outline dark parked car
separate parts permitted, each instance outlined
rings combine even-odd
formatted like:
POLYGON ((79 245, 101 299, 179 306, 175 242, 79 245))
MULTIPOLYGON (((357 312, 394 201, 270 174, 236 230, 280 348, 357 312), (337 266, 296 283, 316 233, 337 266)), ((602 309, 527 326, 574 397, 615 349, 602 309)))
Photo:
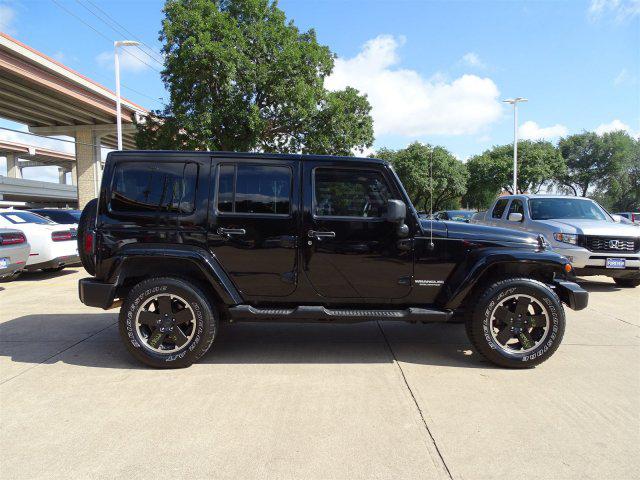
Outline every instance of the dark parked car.
POLYGON ((562 302, 575 310, 586 307, 589 294, 572 281, 572 267, 566 258, 549 250, 543 238, 525 232, 453 222, 420 220, 395 172, 383 160, 340 157, 198 152, 128 152, 110 152, 106 162, 100 195, 85 207, 79 226, 78 241, 83 264, 93 277, 80 280, 79 295, 84 304, 107 309, 121 305, 119 324, 121 337, 129 351, 139 360, 154 367, 186 367, 203 356, 212 345, 221 321, 318 321, 351 322, 374 320, 421 322, 464 321, 475 350, 499 366, 522 368, 536 365, 550 357, 560 344, 566 324, 562 302))
POLYGON ((449 221, 457 221, 462 222, 469 223, 471 217, 477 212, 466 210, 448 210, 444 211, 439 211, 434 213, 432 217, 436 220, 449 221))
POLYGON ((39 209, 30 209, 30 211, 35 213, 48 219, 54 222, 59 224, 72 225, 77 224, 80 218, 81 212, 80 210, 65 209, 49 208, 43 208, 39 209))

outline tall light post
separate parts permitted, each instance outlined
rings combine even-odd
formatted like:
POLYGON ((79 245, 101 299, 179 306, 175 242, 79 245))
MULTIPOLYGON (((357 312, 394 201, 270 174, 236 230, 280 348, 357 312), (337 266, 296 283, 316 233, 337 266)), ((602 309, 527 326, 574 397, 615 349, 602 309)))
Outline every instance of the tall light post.
POLYGON ((508 103, 513 105, 514 119, 514 138, 513 171, 513 194, 517 194, 517 153, 518 130, 517 109, 517 104, 520 102, 525 102, 529 100, 520 96, 515 98, 503 100, 503 102, 508 103))
POLYGON ((114 53, 115 71, 116 93, 117 126, 117 144, 118 150, 122 150, 122 133, 121 110, 120 78, 120 72, 118 48, 122 46, 136 46, 140 44, 138 41, 123 40, 123 41, 114 41, 114 53))

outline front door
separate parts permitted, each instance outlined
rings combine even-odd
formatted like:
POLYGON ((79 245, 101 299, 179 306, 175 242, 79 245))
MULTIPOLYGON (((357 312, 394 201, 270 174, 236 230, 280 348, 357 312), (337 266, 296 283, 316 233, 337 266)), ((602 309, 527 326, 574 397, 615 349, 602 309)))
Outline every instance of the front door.
POLYGON ((302 269, 317 292, 326 298, 353 298, 388 299, 404 297, 410 292, 413 267, 413 253, 411 235, 401 236, 397 223, 386 221, 386 204, 389 199, 403 199, 386 167, 377 163, 363 163, 353 168, 329 161, 304 161, 303 181, 305 186, 302 249, 302 269))
POLYGON ((298 230, 298 211, 299 195, 294 186, 294 179, 299 177, 299 162, 232 158, 215 158, 213 161, 207 245, 244 296, 287 296, 296 289, 296 250, 298 230))

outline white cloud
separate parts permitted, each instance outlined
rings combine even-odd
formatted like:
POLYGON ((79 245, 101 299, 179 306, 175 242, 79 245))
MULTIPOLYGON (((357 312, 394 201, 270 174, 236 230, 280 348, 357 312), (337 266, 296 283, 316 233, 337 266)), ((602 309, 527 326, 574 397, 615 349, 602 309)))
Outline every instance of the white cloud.
POLYGON ((566 126, 559 124, 547 127, 540 127, 535 121, 528 121, 520 125, 518 130, 520 138, 527 140, 548 140, 567 135, 568 131, 566 126))
POLYGON ((467 52, 461 59, 461 63, 467 66, 475 68, 485 68, 486 66, 477 54, 473 52, 467 52))
POLYGON ((375 135, 392 134, 414 137, 432 134, 451 135, 460 135, 476 133, 498 120, 502 114, 498 88, 491 79, 467 74, 448 82, 439 77, 425 78, 415 71, 398 67, 400 60, 397 50, 405 42, 403 37, 397 38, 390 35, 381 35, 364 44, 363 48, 355 57, 347 59, 337 58, 332 75, 326 79, 325 86, 332 91, 351 86, 366 94, 372 106, 375 135))
POLYGON ((595 130, 596 134, 601 135, 612 132, 617 131, 625 131, 630 135, 637 138, 640 136, 640 132, 634 132, 630 126, 624 123, 618 119, 614 119, 612 122, 604 124, 599 125, 595 130))
POLYGON ((622 22, 633 19, 636 16, 640 16, 640 0, 591 0, 588 11, 589 17, 593 20, 599 20, 604 17, 610 15, 618 22, 622 22))
POLYGON ((13 26, 16 15, 15 10, 9 5, 5 3, 0 3, 0 31, 11 33, 14 31, 13 26))
POLYGON ((613 85, 617 87, 627 85, 634 85, 636 80, 634 76, 629 73, 626 68, 623 68, 613 80, 613 85))
MULTIPOLYGON (((156 69, 160 68, 160 65, 138 48, 134 47, 121 47, 119 50, 119 61, 121 70, 136 73, 142 72, 151 68, 151 64, 156 69)), ((114 55, 113 51, 106 51, 99 54, 95 59, 101 67, 114 70, 114 55)), ((154 58, 160 57, 157 53, 149 51, 148 53, 154 58)))

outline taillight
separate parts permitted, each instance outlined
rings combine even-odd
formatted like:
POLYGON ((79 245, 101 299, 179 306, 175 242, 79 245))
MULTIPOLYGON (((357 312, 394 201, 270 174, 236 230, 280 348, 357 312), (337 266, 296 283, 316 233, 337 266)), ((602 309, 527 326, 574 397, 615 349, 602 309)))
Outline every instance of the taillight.
POLYGON ((0 245, 4 246, 5 245, 10 245, 21 244, 26 242, 26 237, 21 233, 15 232, 17 233, 4 233, 0 234, 0 245))
POLYGON ((93 244, 93 240, 94 236, 93 233, 88 232, 85 234, 84 241, 84 249, 85 253, 90 254, 92 253, 93 244))
POLYGON ((52 237, 52 241, 56 242, 63 241, 67 241, 72 239, 72 233, 69 231, 59 231, 57 232, 52 232, 51 237, 52 237))

